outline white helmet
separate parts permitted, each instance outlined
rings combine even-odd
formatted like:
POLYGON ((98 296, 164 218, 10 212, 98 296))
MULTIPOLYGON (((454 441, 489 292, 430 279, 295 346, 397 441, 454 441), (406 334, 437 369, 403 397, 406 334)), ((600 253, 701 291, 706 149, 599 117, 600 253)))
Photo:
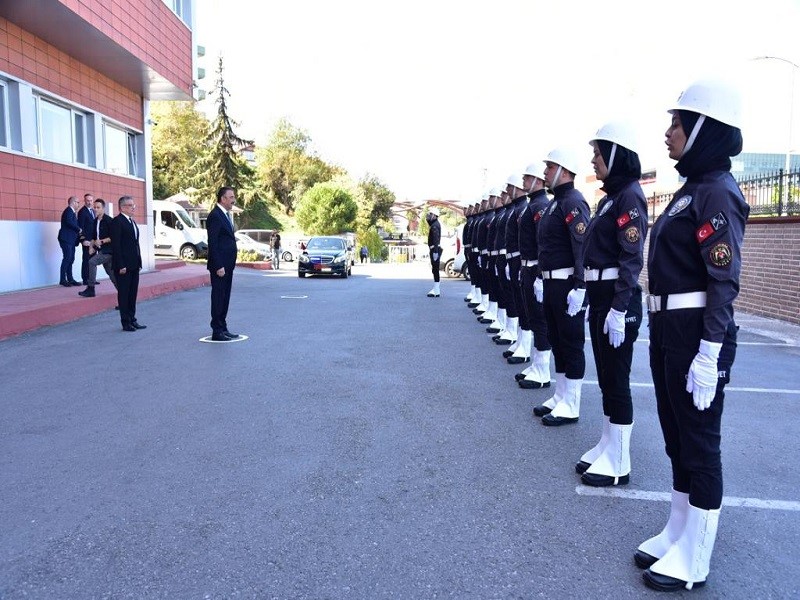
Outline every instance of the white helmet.
POLYGON ((522 176, 516 173, 509 176, 506 181, 506 185, 511 185, 520 189, 523 189, 524 184, 523 183, 522 176))
POLYGON ((490 196, 489 192, 485 192, 482 196, 480 201, 479 202, 484 200, 488 200, 489 196, 490 196))
POLYGON ((580 170, 579 166, 582 162, 573 148, 561 146, 551 150, 544 161, 554 163, 576 175, 580 170))
POLYGON ((440 212, 438 208, 434 206, 435 207, 429 207, 427 212, 436 216, 440 216, 440 212))
POLYGON ((637 133, 630 122, 622 120, 615 120, 607 123, 600 127, 594 137, 591 141, 604 140, 623 147, 638 154, 639 150, 639 142, 637 133))
POLYGON ((742 122, 742 97, 741 90, 731 82, 723 79, 705 78, 691 83, 681 94, 673 107, 668 112, 672 113, 677 110, 686 110, 701 114, 733 127, 741 128, 742 122))
POLYGON ((493 196, 500 197, 502 193, 502 189, 495 187, 493 187, 488 193, 490 197, 493 196))
POLYGON ((536 177, 544 181, 544 161, 538 161, 528 165, 523 171, 523 175, 528 175, 536 177))

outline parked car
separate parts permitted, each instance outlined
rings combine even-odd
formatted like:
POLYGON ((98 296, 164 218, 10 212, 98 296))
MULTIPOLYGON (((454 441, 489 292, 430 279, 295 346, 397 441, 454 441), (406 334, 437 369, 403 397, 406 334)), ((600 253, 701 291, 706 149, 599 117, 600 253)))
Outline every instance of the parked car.
POLYGON ((462 240, 463 229, 464 225, 460 225, 456 230, 455 235, 447 239, 447 244, 444 238, 442 241, 443 252, 440 261, 440 270, 444 272, 446 277, 451 278, 455 278, 463 275, 467 279, 469 278, 464 271, 469 269, 466 265, 462 240))
POLYGON ((235 235, 237 246, 237 250, 242 251, 254 251, 262 255, 266 258, 269 258, 272 253, 268 244, 263 243, 253 240, 250 236, 239 231, 236 231, 235 235))
POLYGON ((237 232, 245 235, 257 242, 264 244, 268 246, 270 241, 271 237, 275 231, 268 229, 239 229, 237 232))
POLYGON ((345 278, 350 276, 354 259, 353 254, 353 248, 345 238, 337 236, 317 236, 309 239, 304 250, 298 257, 298 276, 302 278, 307 274, 337 274, 345 278))

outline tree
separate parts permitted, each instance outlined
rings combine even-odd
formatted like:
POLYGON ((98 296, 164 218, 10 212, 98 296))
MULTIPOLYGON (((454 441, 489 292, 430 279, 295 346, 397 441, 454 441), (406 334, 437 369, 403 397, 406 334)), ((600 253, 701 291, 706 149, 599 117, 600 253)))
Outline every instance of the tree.
POLYGON ((150 116, 154 123, 152 137, 153 173, 153 196, 157 199, 163 199, 190 188, 208 151, 208 147, 205 142, 210 129, 210 123, 204 115, 197 111, 194 102, 155 101, 151 103, 150 116))
POLYGON ((357 232, 365 232, 377 225, 391 221, 391 208, 396 199, 395 194, 375 176, 368 173, 359 182, 357 186, 359 192, 356 199, 359 206, 357 225, 357 232))
POLYGON ((309 147, 311 139, 307 132, 294 126, 286 119, 281 119, 276 125, 271 134, 270 139, 266 147, 258 151, 257 166, 258 175, 264 187, 285 214, 292 215, 299 200, 305 192, 317 183, 330 180, 334 175, 345 173, 342 169, 328 164, 310 152, 309 147))
POLYGON ((315 185, 302 196, 296 212, 297 221, 305 233, 312 235, 330 235, 353 230, 358 208, 349 191, 344 187, 328 182, 323 182, 315 185))

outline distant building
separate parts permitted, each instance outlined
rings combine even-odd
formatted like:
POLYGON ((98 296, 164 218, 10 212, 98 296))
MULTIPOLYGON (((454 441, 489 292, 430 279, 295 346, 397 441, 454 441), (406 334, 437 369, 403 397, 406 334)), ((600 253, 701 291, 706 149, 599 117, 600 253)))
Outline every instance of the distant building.
MULTIPOLYGON (((18 0, 0 2, 0 211, 0 238, 3 250, 3 266, 0 270, 0 292, 18 290, 57 284, 61 255, 57 239, 60 217, 69 196, 90 193, 111 203, 112 213, 121 195, 133 195, 137 206, 134 216, 139 223, 150 225, 140 229, 145 270, 153 267, 152 195, 149 104, 150 100, 193 100, 196 47, 192 29, 196 0, 18 0)), ((79 257, 74 268, 81 269, 79 257)))
MULTIPOLYGON (((786 162, 786 154, 766 153, 742 153, 731 159, 732 165, 731 172, 737 180, 748 177, 762 175, 775 172, 785 168, 786 162)), ((800 154, 792 154, 790 157, 790 171, 795 171, 800 170, 800 154)))

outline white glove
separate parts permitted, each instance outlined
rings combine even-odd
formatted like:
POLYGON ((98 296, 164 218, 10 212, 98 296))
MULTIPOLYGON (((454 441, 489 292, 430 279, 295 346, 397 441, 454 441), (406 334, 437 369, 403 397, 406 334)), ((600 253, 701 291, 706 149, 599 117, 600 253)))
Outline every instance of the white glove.
POLYGON ((505 268, 505 275, 507 279, 510 279, 510 270, 509 265, 506 265, 505 268))
POLYGON ((585 296, 585 289, 582 289, 574 289, 570 291, 567 297, 567 314, 571 317, 578 314, 582 308, 585 296))
POLYGON ((626 312, 621 312, 611 308, 606 316, 603 328, 603 333, 608 335, 610 345, 615 348, 619 348, 624 341, 625 337, 625 318, 626 312))
POLYGON ((543 280, 540 278, 536 278, 533 284, 533 288, 535 296, 537 302, 542 303, 543 301, 543 280))
POLYGON ((717 363, 722 344, 701 340, 699 350, 690 366, 687 376, 686 391, 693 394, 693 401, 696 408, 701 411, 709 408, 715 396, 718 379, 718 367, 717 363))
POLYGON ((437 253, 433 253, 432 256, 433 260, 435 261, 439 260, 439 254, 437 253))

